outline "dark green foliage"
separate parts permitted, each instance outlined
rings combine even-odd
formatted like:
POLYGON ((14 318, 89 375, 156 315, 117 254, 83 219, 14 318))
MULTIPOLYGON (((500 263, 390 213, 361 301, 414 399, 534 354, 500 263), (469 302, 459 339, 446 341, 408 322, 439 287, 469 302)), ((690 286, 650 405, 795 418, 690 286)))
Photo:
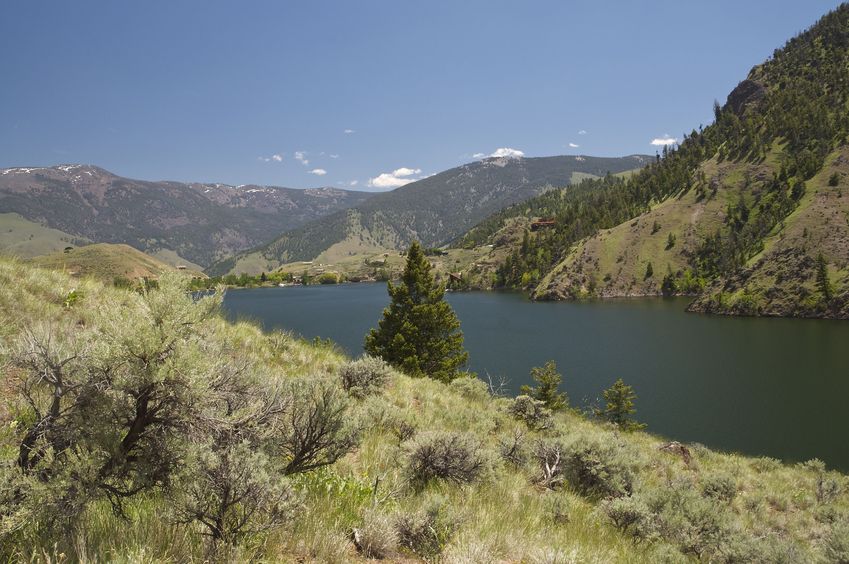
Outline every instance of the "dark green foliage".
POLYGON ((653 264, 649 261, 647 264, 644 276, 644 280, 652 277, 654 273, 653 264))
POLYGON ((819 253, 816 259, 816 286, 822 298, 825 302, 831 301, 833 294, 833 286, 829 278, 828 267, 826 260, 822 253, 819 253))
POLYGON ((625 430, 636 430, 646 426, 636 422, 631 417, 637 411, 633 404, 637 397, 632 387, 624 383, 622 379, 618 379, 611 387, 603 392, 603 396, 606 402, 606 407, 602 410, 597 410, 597 415, 625 430))
POLYGON ((654 221, 651 232, 652 235, 656 233, 661 230, 661 226, 658 221, 654 221))
POLYGON ((840 174, 836 172, 829 177, 828 184, 831 187, 837 187, 840 183, 840 174))
POLYGON ((667 238, 667 241, 665 249, 668 250, 672 249, 676 243, 676 239, 677 239, 674 233, 670 232, 667 238))
POLYGON ((398 284, 387 283, 391 302, 384 312, 377 329, 372 329, 365 339, 365 349, 368 354, 382 358, 390 364, 412 376, 427 376, 447 383, 460 375, 459 369, 467 362, 468 354, 463 349, 463 338, 459 321, 450 306, 444 299, 444 287, 435 283, 430 266, 418 243, 413 243, 407 253, 407 260, 404 272, 398 284))
POLYGON ((661 284, 661 292, 664 297, 667 297, 675 295, 677 291, 677 287, 676 278, 670 269, 664 277, 661 284))
POLYGON ((555 361, 549 361, 542 367, 533 367, 531 370, 531 379, 538 384, 534 387, 526 385, 521 386, 521 392, 529 396, 534 399, 543 403, 545 407, 553 411, 557 411, 565 409, 569 403, 568 397, 566 393, 557 391, 562 381, 562 375, 557 372, 555 361))

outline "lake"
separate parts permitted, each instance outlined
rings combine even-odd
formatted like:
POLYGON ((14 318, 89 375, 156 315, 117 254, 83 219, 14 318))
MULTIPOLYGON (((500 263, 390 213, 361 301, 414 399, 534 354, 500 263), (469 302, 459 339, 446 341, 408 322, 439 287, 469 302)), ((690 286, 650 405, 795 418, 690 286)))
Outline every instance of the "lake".
MULTIPOLYGON (((521 294, 504 292, 450 293, 446 296, 461 320, 472 371, 508 378, 510 391, 517 394, 520 384, 529 383, 529 368, 555 360, 573 405, 581 406, 598 401, 602 391, 620 377, 637 391, 637 416, 651 431, 681 441, 700 442, 714 448, 799 461, 817 457, 842 470, 849 470, 849 441, 842 435, 849 430, 849 322, 819 320, 728 318, 685 313, 688 299, 630 299, 582 302, 534 303, 521 294)), ((353 357, 362 353, 363 336, 377 323, 389 299, 384 284, 351 284, 347 285, 249 289, 228 291, 223 305, 230 318, 249 318, 269 329, 288 329, 310 339, 317 337, 332 339, 353 357)))

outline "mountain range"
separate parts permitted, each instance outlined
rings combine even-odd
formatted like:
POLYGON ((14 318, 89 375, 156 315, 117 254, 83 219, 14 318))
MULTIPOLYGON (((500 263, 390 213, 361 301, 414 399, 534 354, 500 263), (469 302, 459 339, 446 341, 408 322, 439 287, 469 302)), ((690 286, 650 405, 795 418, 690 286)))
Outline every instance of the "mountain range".
POLYGON ((49 167, 24 167, 0 169, 0 218, 20 224, 20 218, 47 228, 65 233, 67 241, 77 240, 126 244, 173 263, 180 263, 200 268, 240 251, 271 240, 281 232, 297 227, 324 215, 365 202, 371 193, 332 188, 300 189, 252 185, 234 186, 223 184, 142 181, 124 178, 96 166, 72 164, 49 167))
POLYGON ((505 207, 521 202, 552 188, 565 186, 582 179, 626 172, 642 167, 654 158, 644 155, 634 155, 618 158, 595 157, 578 155, 529 158, 515 157, 496 157, 466 164, 409 184, 390 192, 378 194, 361 204, 314 221, 286 233, 269 243, 216 264, 208 269, 210 275, 245 272, 254 273, 272 270, 282 264, 297 261, 309 261, 319 257, 327 263, 349 255, 405 248, 415 239, 427 246, 442 246, 460 236, 487 216, 505 207))

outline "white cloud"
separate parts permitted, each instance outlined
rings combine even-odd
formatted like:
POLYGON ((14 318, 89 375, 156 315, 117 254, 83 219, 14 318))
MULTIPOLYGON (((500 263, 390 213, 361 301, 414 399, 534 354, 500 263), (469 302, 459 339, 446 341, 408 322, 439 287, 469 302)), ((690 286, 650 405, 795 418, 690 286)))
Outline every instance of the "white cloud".
POLYGON ((274 154, 269 157, 267 157, 261 156, 257 158, 258 161, 265 162, 272 162, 270 161, 278 162, 282 162, 283 160, 283 155, 281 154, 274 154))
POLYGON ((583 130, 579 130, 578 133, 580 135, 586 135, 587 133, 587 131, 582 129, 583 130))
POLYGON ((488 156, 493 157, 504 157, 517 158, 524 157, 524 152, 520 150, 507 147, 502 147, 504 148, 499 148, 488 156))
POLYGON ((476 159, 480 159, 485 157, 487 156, 483 153, 476 153, 471 156, 476 159))
POLYGON ((307 152, 303 151, 296 151, 294 154, 294 158, 305 166, 309 165, 309 161, 306 157, 307 152))
POLYGON ((567 145, 571 148, 579 148, 579 145, 572 142, 571 142, 567 145))
POLYGON ((401 167, 389 173, 383 173, 373 178, 369 179, 368 186, 375 188, 396 188, 417 180, 409 177, 422 173, 421 169, 415 168, 401 167))
POLYGON ((337 154, 331 154, 328 156, 332 159, 338 159, 339 157, 339 155, 337 154))
POLYGON ((346 134, 351 134, 355 133, 355 130, 351 129, 345 129, 344 132, 346 134))
POLYGON ((353 180, 349 182, 349 186, 353 187, 358 185, 359 183, 359 181, 357 180, 353 180))
POLYGON ((327 174, 327 171, 323 169, 319 168, 315 168, 307 172, 311 174, 319 176, 323 176, 327 174))
POLYGON ((656 146, 667 146, 677 144, 678 142, 677 138, 670 137, 667 133, 661 138, 655 138, 651 141, 651 145, 656 146))

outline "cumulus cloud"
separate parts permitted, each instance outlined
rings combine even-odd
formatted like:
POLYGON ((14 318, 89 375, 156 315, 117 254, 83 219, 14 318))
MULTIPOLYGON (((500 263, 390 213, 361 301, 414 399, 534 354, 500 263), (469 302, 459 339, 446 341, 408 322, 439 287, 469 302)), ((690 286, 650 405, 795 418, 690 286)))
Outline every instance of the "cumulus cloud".
POLYGON ((579 148, 579 145, 572 142, 571 142, 567 145, 571 148, 579 148))
POLYGON ((357 180, 353 180, 349 182, 349 186, 353 187, 358 185, 359 183, 359 181, 357 180))
POLYGON ((332 159, 338 159, 339 157, 339 155, 337 154, 331 154, 328 156, 332 159))
POLYGON ((294 158, 305 166, 309 165, 309 161, 306 157, 307 152, 303 151, 296 151, 294 154, 294 158))
POLYGON ((579 130, 578 133, 580 135, 586 135, 587 133, 587 131, 582 129, 583 130, 579 130))
POLYGON ((417 180, 409 177, 422 173, 421 169, 415 168, 402 167, 388 173, 382 173, 376 177, 368 179, 368 187, 388 189, 396 188, 417 180))
POLYGON ((524 152, 520 150, 512 148, 507 147, 503 147, 497 149, 488 156, 493 157, 508 157, 515 158, 524 157, 524 152))
POLYGON ((277 162, 282 162, 283 158, 284 157, 280 154, 275 154, 271 156, 271 159, 277 162))
POLYGON ((270 161, 278 162, 282 162, 283 160, 283 155, 281 154, 274 154, 269 157, 260 156, 257 159, 262 162, 272 162, 270 161))
POLYGON ((351 129, 345 129, 344 132, 346 134, 351 134, 355 133, 355 130, 351 129))
POLYGON ((483 153, 476 153, 471 156, 476 159, 480 159, 485 157, 487 156, 483 153))
POLYGON ((319 176, 323 176, 327 174, 327 171, 323 169, 319 168, 315 168, 307 172, 311 174, 319 176))
POLYGON ((667 146, 677 144, 678 142, 677 138, 670 137, 667 133, 663 137, 659 138, 655 138, 651 141, 651 145, 656 146, 667 146))

